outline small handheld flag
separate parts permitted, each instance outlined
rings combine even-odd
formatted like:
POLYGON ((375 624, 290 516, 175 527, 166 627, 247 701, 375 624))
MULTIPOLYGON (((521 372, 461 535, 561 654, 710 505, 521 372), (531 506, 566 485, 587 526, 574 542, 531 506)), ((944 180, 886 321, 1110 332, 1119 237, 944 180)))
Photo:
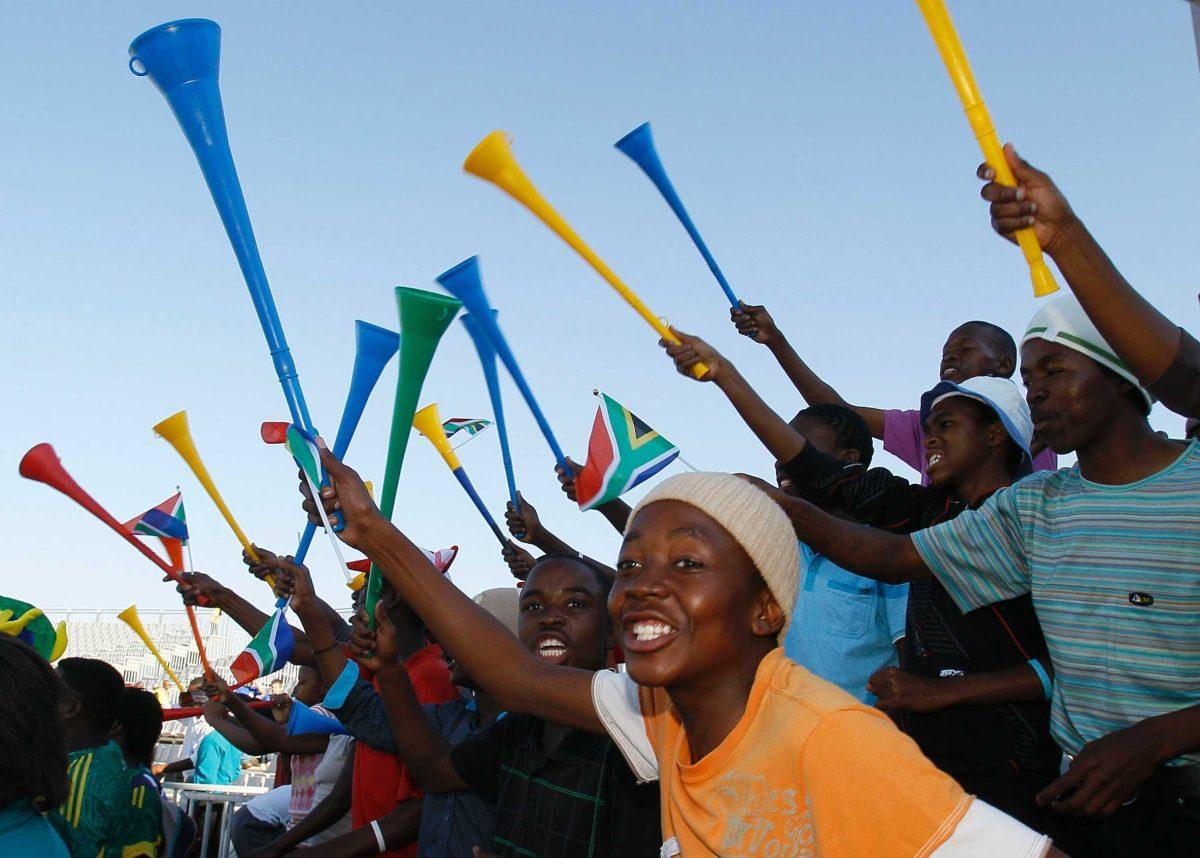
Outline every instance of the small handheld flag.
POLYGON ((456 445, 455 449, 468 441, 493 423, 485 419, 461 418, 456 417, 447 420, 441 425, 448 439, 460 432, 465 432, 467 436, 460 444, 456 445))
POLYGON ((614 500, 661 470, 680 455, 678 448, 606 394, 600 393, 602 403, 598 408, 589 441, 587 462, 576 478, 576 492, 580 510, 589 510, 614 500))
POLYGON ((282 669, 293 653, 294 647, 294 637, 291 627, 285 620, 286 602, 283 602, 241 653, 233 661, 230 667, 238 688, 258 678, 282 669))
POLYGON ((177 539, 183 544, 187 545, 188 535, 185 512, 180 491, 172 497, 148 510, 139 516, 125 523, 125 527, 131 532, 138 535, 177 539))
POLYGON ((284 445, 302 471, 307 481, 324 528, 328 535, 347 582, 352 581, 353 577, 341 553, 340 544, 321 501, 320 492, 324 477, 320 463, 320 455, 314 439, 303 430, 294 424, 290 424, 287 429, 284 445))

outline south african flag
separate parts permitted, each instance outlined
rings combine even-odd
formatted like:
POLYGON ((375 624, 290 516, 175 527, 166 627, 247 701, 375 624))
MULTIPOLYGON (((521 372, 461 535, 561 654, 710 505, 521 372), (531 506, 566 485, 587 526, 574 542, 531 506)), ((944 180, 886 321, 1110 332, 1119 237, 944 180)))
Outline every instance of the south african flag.
POLYGON ((188 536, 185 512, 180 492, 152 508, 136 518, 125 523, 124 527, 135 534, 180 540, 182 544, 187 544, 188 536))
POLYGON ((590 438, 586 465, 576 478, 576 491, 579 507, 583 510, 592 509, 615 499, 661 470, 679 455, 678 448, 609 396, 601 393, 602 403, 597 411, 590 438))
POLYGON ((491 425, 491 421, 485 419, 463 418, 456 417, 446 420, 442 425, 443 430, 448 438, 461 431, 465 431, 470 436, 474 436, 484 429, 491 425))

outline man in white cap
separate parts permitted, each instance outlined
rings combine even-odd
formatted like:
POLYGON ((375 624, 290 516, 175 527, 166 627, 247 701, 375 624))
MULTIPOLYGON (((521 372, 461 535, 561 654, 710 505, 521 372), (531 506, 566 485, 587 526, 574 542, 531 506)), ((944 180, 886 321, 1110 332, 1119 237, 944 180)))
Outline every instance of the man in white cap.
POLYGON ((1022 345, 1022 373, 1036 431, 1057 454, 1077 453, 1076 468, 1034 474, 951 521, 903 538, 842 522, 801 501, 782 498, 798 532, 818 550, 865 575, 894 582, 936 576, 963 610, 972 610, 1031 592, 1054 667, 1051 732, 1064 752, 1063 775, 1040 792, 1038 800, 1057 812, 1054 838, 1069 854, 1193 854, 1200 835, 1200 546, 1200 443, 1182 445, 1157 436, 1146 420, 1151 400, 1071 297, 1045 304, 1031 321, 1022 345))

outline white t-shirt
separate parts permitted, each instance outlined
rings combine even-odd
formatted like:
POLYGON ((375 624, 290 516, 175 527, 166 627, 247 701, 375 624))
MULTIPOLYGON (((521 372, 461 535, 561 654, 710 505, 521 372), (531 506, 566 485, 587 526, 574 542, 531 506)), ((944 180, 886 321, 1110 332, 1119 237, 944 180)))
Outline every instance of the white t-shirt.
MULTIPOLYGON (((331 735, 327 748, 315 771, 315 788, 312 808, 314 808, 329 795, 344 767, 352 761, 354 741, 349 735, 331 735)), ((314 846, 348 833, 353 829, 351 815, 348 811, 344 816, 328 828, 305 841, 303 845, 314 846)))

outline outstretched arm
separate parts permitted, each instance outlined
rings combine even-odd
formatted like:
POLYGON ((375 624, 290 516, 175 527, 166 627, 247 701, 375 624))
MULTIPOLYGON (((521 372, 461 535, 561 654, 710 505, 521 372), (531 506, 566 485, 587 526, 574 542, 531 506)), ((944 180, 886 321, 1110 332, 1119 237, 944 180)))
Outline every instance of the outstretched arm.
MULTIPOLYGON (((961 705, 1045 700, 1045 688, 1040 677, 1033 667, 1026 663, 999 670, 933 678, 915 675, 896 667, 886 667, 873 674, 868 681, 867 690, 878 698, 875 706, 883 711, 925 713, 961 705)), ((1041 665, 1049 676, 1049 663, 1047 658, 1041 665)))
POLYGON ((777 461, 788 462, 801 452, 807 443, 805 438, 771 409, 741 375, 733 365, 702 339, 675 330, 680 342, 676 344, 660 341, 682 375, 692 378, 691 369, 701 361, 710 368, 701 381, 712 381, 721 389, 742 418, 777 461))
MULTIPOLYGON (((592 672, 550 665, 532 655, 504 626, 437 572, 421 550, 380 514, 357 473, 341 463, 322 445, 321 454, 331 485, 320 490, 327 511, 340 511, 346 524, 338 537, 367 554, 438 639, 449 650, 480 687, 494 696, 505 710, 524 712, 597 733, 605 732, 591 701, 592 672)), ((301 489, 306 498, 304 506, 312 521, 320 521, 313 499, 305 484, 301 489)))
MULTIPOLYGON (((292 735, 272 717, 265 716, 250 708, 242 697, 230 691, 226 683, 218 676, 211 681, 210 701, 217 700, 223 705, 262 750, 252 751, 243 747, 244 752, 257 754, 275 752, 282 752, 297 755, 322 754, 327 749, 329 737, 323 734, 304 734, 292 735)), ((225 735, 236 745, 240 746, 230 735, 225 735)))
POLYGON ((932 573, 921 558, 908 536, 894 534, 878 528, 854 523, 832 516, 807 501, 787 495, 776 487, 760 479, 745 475, 739 475, 769 494, 787 513, 798 538, 819 554, 845 569, 853 569, 857 574, 889 583, 897 583, 931 577, 932 573))
POLYGON ((295 826, 267 846, 250 854, 246 858, 275 858, 290 852, 306 840, 318 834, 338 822, 351 808, 354 766, 354 753, 349 753, 332 789, 326 797, 319 803, 295 826))
POLYGON ((778 329, 766 308, 760 305, 749 305, 742 301, 737 308, 731 308, 731 318, 739 332, 768 347, 787 376, 808 405, 833 403, 850 408, 864 417, 874 438, 882 438, 884 414, 882 409, 851 405, 830 385, 818 376, 800 357, 783 333, 778 329))
POLYGON ((467 789, 468 785, 458 774, 452 762, 450 745, 430 724, 419 701, 400 656, 400 649, 396 631, 382 605, 376 605, 376 630, 369 629, 362 613, 359 621, 354 623, 351 651, 361 666, 375 674, 378 690, 384 705, 395 742, 397 756, 403 761, 414 780, 427 792, 438 793, 467 789))
POLYGON ((990 202, 991 225, 999 234, 1012 242, 1017 229, 1032 228, 1045 252, 1052 257, 1097 330, 1144 385, 1154 384, 1170 367, 1180 347, 1182 330, 1154 307, 1129 284, 1071 208, 1067 200, 1048 175, 1027 163, 1009 143, 1004 152, 1019 186, 1007 187, 994 181, 994 172, 986 163, 977 168, 978 177, 989 181, 980 190, 984 199, 990 202))
POLYGON ((256 756, 272 752, 274 749, 266 747, 253 736, 244 726, 233 719, 225 703, 213 697, 206 702, 203 709, 203 715, 208 724, 242 752, 256 756))
MULTIPOLYGON (((422 798, 405 800, 393 810, 377 820, 379 834, 388 850, 399 850, 418 841, 422 808, 422 798)), ((381 853, 375 831, 371 825, 367 825, 332 840, 302 850, 300 854, 308 858, 353 858, 381 853)))

